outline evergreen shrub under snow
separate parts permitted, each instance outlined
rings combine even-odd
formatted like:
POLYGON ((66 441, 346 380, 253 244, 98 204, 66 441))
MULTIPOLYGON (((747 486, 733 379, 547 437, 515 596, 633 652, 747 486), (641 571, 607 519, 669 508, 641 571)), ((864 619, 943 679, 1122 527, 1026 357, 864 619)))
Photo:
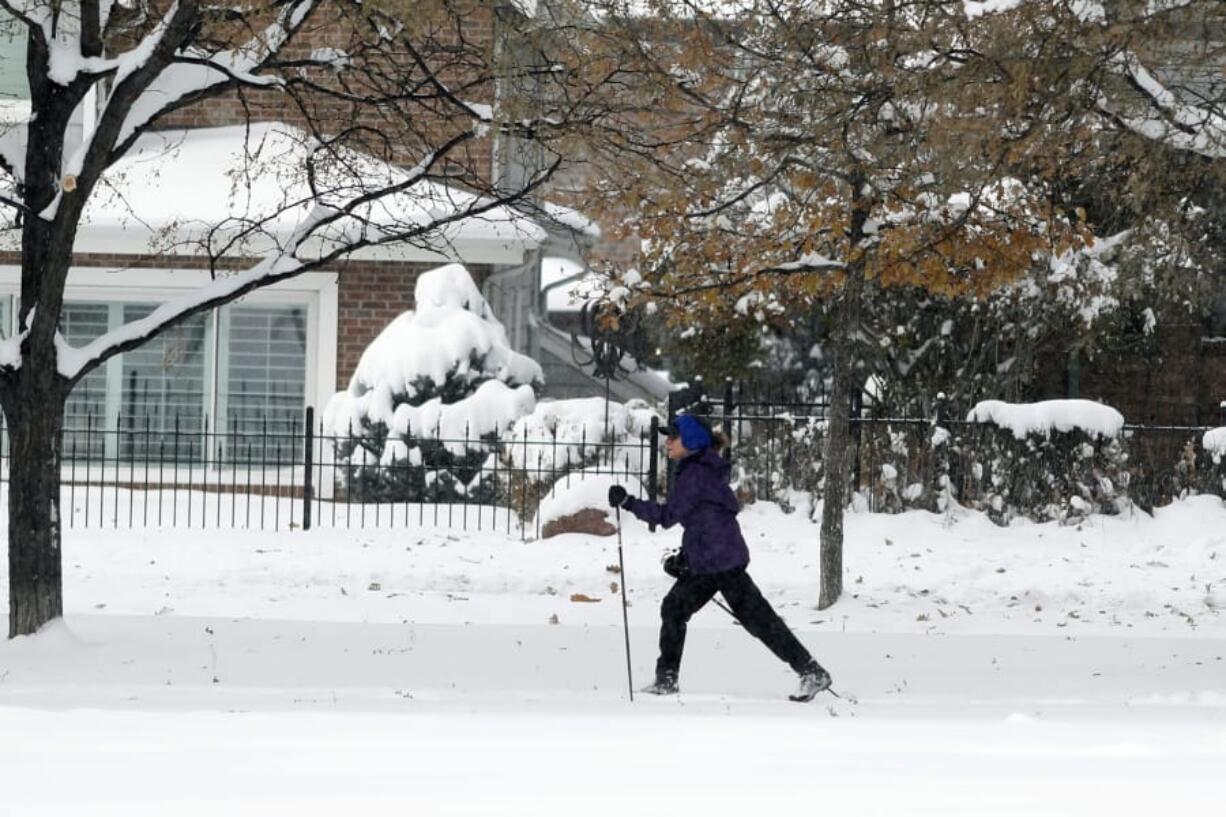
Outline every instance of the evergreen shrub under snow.
POLYGON ((1069 412, 1068 422, 1039 420, 1027 428, 992 414, 992 409, 980 403, 968 418, 989 425, 985 430, 972 429, 961 445, 970 449, 964 457, 971 471, 962 475, 961 502, 986 512, 996 522, 1006 524, 1015 517, 1066 522, 1078 521, 1092 513, 1115 514, 1127 508, 1130 477, 1128 457, 1120 437, 1124 417, 1108 407, 1086 401, 1063 400, 1042 402, 1025 408, 1069 412))
POLYGON ((510 348, 505 332, 463 265, 451 264, 421 274, 415 288, 415 309, 395 318, 365 350, 346 390, 333 396, 324 412, 324 432, 335 437, 335 459, 338 490, 356 501, 496 501, 500 487, 483 466, 489 466, 495 437, 503 434, 520 417, 532 411, 543 374, 538 363, 510 348))
POLYGON ((983 511, 1000 525, 1020 517, 1038 521, 1075 522, 1092 513, 1116 514, 1128 506, 1132 467, 1122 431, 1124 417, 1110 407, 1084 400, 1054 400, 1031 404, 1009 404, 989 400, 974 406, 965 423, 938 425, 934 423, 873 424, 861 452, 861 466, 870 470, 869 507, 891 513, 916 507, 941 512, 956 503, 983 511))
POLYGON ((352 501, 401 501, 494 503, 514 507, 524 519, 532 517, 540 500, 578 471, 636 475, 647 471, 650 424, 655 411, 643 401, 607 404, 603 398, 536 401, 543 376, 538 363, 510 348, 504 331, 464 267, 456 263, 426 272, 417 280, 414 309, 399 316, 365 349, 348 387, 330 400, 324 412, 324 432, 335 438, 334 461, 338 492, 352 501))

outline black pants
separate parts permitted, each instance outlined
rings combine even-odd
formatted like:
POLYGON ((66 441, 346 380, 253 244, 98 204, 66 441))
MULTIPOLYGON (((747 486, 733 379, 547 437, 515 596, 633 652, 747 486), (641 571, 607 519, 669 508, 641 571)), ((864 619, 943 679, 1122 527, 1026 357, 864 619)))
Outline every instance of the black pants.
POLYGON ((814 661, 812 656, 768 603, 744 569, 703 575, 686 575, 679 578, 662 602, 661 611, 660 653, 656 673, 658 679, 666 676, 677 677, 683 651, 688 621, 718 592, 722 593, 728 604, 746 630, 761 641, 778 657, 799 673, 814 661))

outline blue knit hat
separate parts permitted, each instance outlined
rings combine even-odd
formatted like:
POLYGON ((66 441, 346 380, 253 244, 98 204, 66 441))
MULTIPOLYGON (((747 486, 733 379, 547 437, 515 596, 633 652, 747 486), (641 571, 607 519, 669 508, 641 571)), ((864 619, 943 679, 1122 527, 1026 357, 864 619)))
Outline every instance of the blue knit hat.
POLYGON ((668 436, 676 436, 680 438, 682 444, 687 450, 697 452, 712 445, 712 437, 710 431, 701 420, 691 415, 679 415, 667 429, 668 436))

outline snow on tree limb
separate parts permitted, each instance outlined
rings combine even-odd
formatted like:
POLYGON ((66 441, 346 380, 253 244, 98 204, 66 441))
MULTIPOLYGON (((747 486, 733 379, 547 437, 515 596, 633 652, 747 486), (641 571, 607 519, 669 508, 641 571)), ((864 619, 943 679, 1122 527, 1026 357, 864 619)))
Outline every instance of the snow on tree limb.
MULTIPOLYGON (((272 206, 261 218, 250 220, 222 220, 239 231, 220 247, 205 247, 211 257, 234 256, 243 247, 242 236, 255 233, 273 238, 272 223, 285 217, 296 218, 305 206, 310 208, 286 237, 274 236, 278 248, 253 267, 241 273, 218 278, 204 287, 162 305, 144 318, 122 326, 83 347, 73 348, 57 333, 56 342, 59 374, 72 383, 111 357, 138 346, 167 327, 258 288, 322 267, 362 248, 402 243, 416 243, 445 251, 447 227, 466 220, 483 217, 530 192, 536 186, 497 199, 456 194, 450 214, 438 211, 443 202, 429 200, 432 193, 423 187, 432 168, 458 144, 473 137, 474 130, 453 137, 409 171, 388 167, 380 173, 373 159, 345 155, 340 180, 319 172, 308 196, 287 189, 285 200, 272 206), (431 216, 422 220, 410 203, 424 194, 431 216)), ((541 241, 546 236, 537 228, 527 239, 541 241)), ((531 229, 535 225, 512 223, 507 229, 531 229)), ((20 365, 19 356, 9 362, 10 369, 20 365)), ((201 241, 212 240, 212 230, 201 241)))
MULTIPOLYGON (((1043 32, 1063 24, 1068 52, 1097 56, 1084 80, 1092 105, 1118 127, 1177 150, 1190 152, 1214 159, 1226 157, 1226 117, 1220 87, 1196 77, 1198 69, 1209 76, 1221 75, 1220 35, 1213 34, 1221 25, 1221 3, 1216 0, 1150 0, 1134 7, 1088 0, 1067 0, 1063 3, 1051 3, 1040 0, 963 0, 964 13, 968 19, 1000 15, 1006 26, 1014 13, 1040 21, 1039 27, 1032 30, 1032 38, 1037 40, 1043 32)), ((1043 59, 1040 49, 1033 57, 1036 65, 1043 59)), ((1056 58, 1066 63, 1067 51, 1056 58)))
POLYGON ((1147 111, 1132 114, 1100 93, 1099 106, 1102 111, 1124 127, 1145 138, 1160 142, 1176 149, 1189 151, 1211 158, 1226 158, 1226 117, 1220 107, 1209 100, 1203 105, 1193 103, 1171 89, 1148 69, 1133 52, 1125 52, 1115 56, 1111 66, 1128 79, 1131 85, 1143 98, 1147 104, 1147 111))
MULTIPOLYGON (((80 58, 73 71, 66 69, 56 81, 71 81, 82 73, 113 74, 111 90, 100 109, 98 129, 63 164, 63 176, 80 176, 88 170, 87 191, 101 171, 129 148, 141 131, 158 117, 181 106, 184 101, 233 86, 268 87, 284 85, 282 76, 263 76, 257 73, 288 43, 316 6, 316 0, 297 0, 285 6, 274 21, 258 35, 234 48, 210 55, 184 46, 190 39, 190 29, 197 23, 201 10, 195 3, 174 2, 157 24, 136 46, 110 60, 80 58)), ((63 196, 60 192, 39 215, 46 220, 54 219, 63 196)), ((71 57, 64 57, 61 62, 72 63, 71 57)))
MULTIPOLYGON (((28 136, 28 125, 24 122, 16 122, 5 125, 3 130, 0 134, 0 166, 18 183, 22 182, 24 177, 24 165, 28 136)), ((25 207, 5 198, 4 203, 21 208, 25 207)))

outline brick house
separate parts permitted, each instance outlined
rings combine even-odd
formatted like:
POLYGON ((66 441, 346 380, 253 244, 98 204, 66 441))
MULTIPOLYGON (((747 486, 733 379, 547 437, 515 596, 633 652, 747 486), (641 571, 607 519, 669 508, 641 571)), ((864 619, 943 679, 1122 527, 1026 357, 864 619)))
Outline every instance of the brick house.
MULTIPOLYGON (((396 316, 413 307, 414 284, 420 272, 450 261, 464 262, 482 288, 517 350, 541 359, 543 335, 556 358, 561 358, 558 334, 548 329, 540 292, 540 260, 547 255, 578 259, 597 232, 573 211, 544 204, 530 215, 501 208, 478 220, 460 221, 447 237, 450 254, 412 245, 365 248, 327 270, 307 273, 196 317, 91 373, 73 390, 65 422, 68 429, 92 422, 112 427, 122 418, 149 418, 155 427, 197 430, 207 423, 217 432, 258 430, 265 421, 293 423, 307 406, 322 406, 335 391, 345 387, 365 346, 396 316)), ((183 109, 142 140, 141 150, 112 168, 121 196, 91 200, 78 236, 62 319, 65 338, 75 347, 149 312, 161 301, 209 280, 205 260, 184 248, 221 202, 234 201, 229 175, 243 154, 244 141, 300 126, 303 115, 283 97, 246 93, 245 98, 215 100, 183 109)), ((0 38, 0 120, 17 121, 28 112, 23 41, 0 38)), ((20 289, 20 253, 12 235, 0 247, 0 336, 14 331, 15 300, 20 289)), ((478 141, 462 159, 492 179, 516 174, 519 151, 492 138, 478 141)), ((494 39, 496 18, 485 3, 473 23, 478 36, 494 39)), ((253 265, 261 253, 237 251, 224 257, 220 268, 244 269, 253 265)), ((258 198, 275 177, 255 177, 240 194, 258 198)), ((328 44, 326 26, 299 46, 305 49, 328 44)), ((86 104, 78 116, 79 133, 90 131, 92 112, 86 104)), ((569 397, 585 376, 578 372, 558 394, 569 397)), ((646 391, 634 389, 618 396, 642 396, 646 391)))
POLYGON ((1089 361, 1072 352, 1040 372, 1036 387, 1038 398, 1086 398, 1105 403, 1121 411, 1130 424, 1183 426, 1226 425, 1226 340, 1207 322, 1201 323, 1185 320, 1158 327, 1145 343, 1138 342, 1139 350, 1107 350, 1089 361))

